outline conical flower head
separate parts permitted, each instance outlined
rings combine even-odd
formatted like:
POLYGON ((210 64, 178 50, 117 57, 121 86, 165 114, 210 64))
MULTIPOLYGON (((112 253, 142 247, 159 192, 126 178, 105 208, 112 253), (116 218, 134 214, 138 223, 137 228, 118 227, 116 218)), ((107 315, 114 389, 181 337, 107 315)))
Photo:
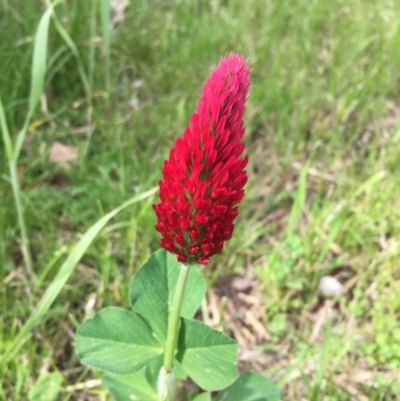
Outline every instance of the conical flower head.
POLYGON ((248 157, 241 157, 244 147, 242 140, 244 133, 243 117, 245 110, 245 103, 250 81, 248 66, 240 56, 232 54, 222 60, 209 77, 205 85, 197 108, 184 132, 183 137, 178 139, 163 166, 163 180, 159 182, 160 190, 160 203, 153 206, 157 216, 156 228, 162 235, 160 245, 167 250, 176 254, 179 261, 183 262, 208 264, 210 256, 221 253, 225 241, 231 238, 234 227, 233 223, 238 214, 237 205, 244 196, 244 186, 247 180, 245 169, 248 157))

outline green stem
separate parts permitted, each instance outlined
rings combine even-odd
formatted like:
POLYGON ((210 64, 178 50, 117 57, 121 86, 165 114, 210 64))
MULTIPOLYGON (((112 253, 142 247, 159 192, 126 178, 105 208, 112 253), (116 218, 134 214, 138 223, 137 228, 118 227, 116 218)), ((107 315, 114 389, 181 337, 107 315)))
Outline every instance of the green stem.
POLYGON ((160 401, 170 401, 173 393, 174 379, 173 368, 173 364, 177 343, 181 310, 182 303, 190 267, 183 264, 182 263, 171 310, 169 311, 167 335, 163 366, 159 374, 158 381, 158 395, 160 401))
POLYGON ((19 226, 21 234, 22 247, 22 251, 27 271, 31 279, 35 278, 32 268, 32 262, 29 243, 29 239, 27 233, 24 217, 22 205, 20 195, 20 190, 17 169, 17 164, 16 160, 10 160, 9 163, 10 176, 17 213, 19 226))
POLYGON ((173 367, 173 363, 177 342, 180 317, 182 302, 190 267, 183 264, 181 264, 180 274, 179 276, 175 294, 173 302, 172 308, 169 315, 167 336, 163 367, 167 373, 171 372, 173 367))

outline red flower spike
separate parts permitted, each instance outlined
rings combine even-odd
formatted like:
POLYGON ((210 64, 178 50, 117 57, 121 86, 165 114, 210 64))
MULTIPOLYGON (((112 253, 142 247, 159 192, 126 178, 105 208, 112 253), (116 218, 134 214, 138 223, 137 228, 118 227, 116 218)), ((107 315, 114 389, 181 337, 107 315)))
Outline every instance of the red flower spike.
POLYGON ((245 103, 250 81, 248 66, 240 56, 232 54, 222 60, 209 77, 205 85, 197 108, 184 132, 183 137, 178 139, 162 169, 163 179, 160 183, 160 203, 153 206, 157 216, 156 229, 163 235, 159 244, 167 250, 176 254, 179 262, 208 264, 210 257, 221 252, 225 241, 231 238, 234 227, 233 222, 238 214, 236 205, 243 199, 247 175, 244 169, 248 161, 248 157, 240 158, 245 146, 241 143, 244 133, 243 117, 245 110, 245 103))

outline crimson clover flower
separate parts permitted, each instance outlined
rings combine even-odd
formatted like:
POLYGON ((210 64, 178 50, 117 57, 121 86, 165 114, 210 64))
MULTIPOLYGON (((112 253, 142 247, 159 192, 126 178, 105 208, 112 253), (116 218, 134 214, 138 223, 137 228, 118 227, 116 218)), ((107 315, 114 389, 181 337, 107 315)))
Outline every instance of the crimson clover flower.
POLYGON ((248 157, 240 158, 245 147, 241 141, 244 134, 243 118, 245 110, 245 103, 250 81, 248 67, 243 59, 235 54, 231 54, 219 63, 206 82, 198 106, 185 130, 182 138, 178 138, 162 168, 163 180, 159 182, 160 192, 160 204, 153 205, 157 218, 156 228, 162 235, 160 245, 168 251, 177 254, 178 261, 183 262, 207 264, 211 256, 221 252, 225 241, 231 238, 234 227, 233 221, 238 215, 237 205, 243 198, 247 175, 244 169, 248 161, 248 157))

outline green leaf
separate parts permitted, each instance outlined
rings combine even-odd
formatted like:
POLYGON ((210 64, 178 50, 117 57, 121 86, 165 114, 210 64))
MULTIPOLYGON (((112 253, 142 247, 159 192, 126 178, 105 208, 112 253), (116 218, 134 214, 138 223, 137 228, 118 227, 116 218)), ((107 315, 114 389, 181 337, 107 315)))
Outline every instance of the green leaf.
POLYGON ((107 373, 103 378, 103 384, 110 392, 116 401, 129 401, 133 400, 140 401, 159 401, 156 389, 157 381, 159 372, 162 365, 162 358, 156 358, 147 366, 132 374, 126 375, 118 375, 107 373))
MULTIPOLYGON (((166 340, 169 311, 172 303, 180 270, 180 265, 176 258, 176 256, 162 249, 152 254, 150 258, 139 271, 130 284, 130 300, 133 310, 148 322, 160 342, 164 344, 166 340)), ((192 318, 200 305, 206 289, 205 281, 195 266, 191 266, 186 286, 182 306, 181 317, 192 318)))
POLYGON ((175 358, 173 365, 174 372, 174 376, 175 380, 186 380, 187 378, 187 374, 180 363, 175 358))
POLYGON ((78 356, 82 363, 105 370, 112 373, 123 374, 127 374, 135 372, 163 353, 163 348, 154 337, 150 327, 141 317, 130 311, 114 307, 109 307, 102 310, 78 328, 76 340, 76 349, 78 356))
POLYGON ((56 276, 48 287, 37 305, 36 309, 31 315, 24 325, 20 330, 18 334, 0 361, 0 366, 4 365, 13 358, 20 348, 29 337, 30 333, 37 325, 43 321, 43 318, 73 272, 76 266, 93 241, 110 220, 114 217, 121 211, 128 207, 145 199, 157 192, 158 186, 139 194, 127 201, 104 216, 90 227, 79 240, 65 261, 60 268, 56 276))
POLYGON ((116 401, 128 401, 132 400, 139 401, 158 401, 157 393, 146 381, 144 376, 145 367, 137 372, 129 375, 117 375, 109 373, 103 377, 103 386, 107 388, 116 401))
POLYGON ((280 397, 280 391, 273 381, 263 376, 250 372, 245 372, 231 385, 227 388, 221 391, 217 396, 213 398, 213 401, 279 401, 280 397))
MULTIPOLYGON (((163 362, 163 357, 157 357, 146 366, 133 374, 125 375, 119 375, 108 373, 107 372, 103 378, 103 384, 110 392, 116 401, 129 401, 133 400, 140 401, 159 401, 157 390, 158 378, 163 362)), ((186 377, 186 373, 183 378, 179 372, 175 371, 174 376, 176 380, 184 380, 186 377)), ((180 365, 177 362, 174 367, 174 371, 180 365)), ((211 401, 211 398, 205 398, 203 401, 211 401)), ((197 400, 195 401, 202 401, 201 399, 197 400)))
POLYGON ((210 393, 206 392, 199 394, 198 394, 190 401, 211 401, 211 397, 210 393))
POLYGON ((237 376, 236 365, 235 367, 237 348, 237 343, 222 333, 211 328, 203 323, 193 320, 182 318, 181 322, 176 359, 181 363, 183 368, 192 379, 202 388, 208 391, 214 391, 224 388, 233 382, 237 376))
POLYGON ((58 372, 45 372, 40 375, 38 380, 33 386, 29 392, 28 397, 29 401, 52 401, 56 400, 58 395, 61 388, 62 383, 64 380, 63 376, 58 372))
POLYGON ((156 390, 157 388, 160 371, 163 365, 163 355, 156 358, 147 365, 145 369, 145 373, 147 382, 149 383, 152 388, 156 390))

